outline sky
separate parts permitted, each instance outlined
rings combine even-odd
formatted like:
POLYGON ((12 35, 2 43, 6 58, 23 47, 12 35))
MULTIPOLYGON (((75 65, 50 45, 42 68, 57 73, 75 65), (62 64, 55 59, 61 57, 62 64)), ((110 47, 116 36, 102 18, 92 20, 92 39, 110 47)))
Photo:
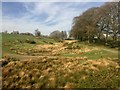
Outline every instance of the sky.
POLYGON ((98 7, 104 4, 104 2, 2 2, 2 31, 3 31, 7 30, 8 32, 17 31, 22 32, 28 32, 35 33, 33 32, 37 29, 44 35, 48 35, 53 31, 58 30, 63 31, 67 31, 71 30, 71 27, 73 18, 79 15, 80 15, 86 10, 92 7, 98 7))

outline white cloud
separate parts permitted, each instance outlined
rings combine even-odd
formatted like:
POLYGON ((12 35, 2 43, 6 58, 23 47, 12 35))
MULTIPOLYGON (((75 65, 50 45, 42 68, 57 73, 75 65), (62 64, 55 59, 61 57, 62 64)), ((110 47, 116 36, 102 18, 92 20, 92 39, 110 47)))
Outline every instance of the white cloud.
MULTIPOLYGON (((81 4, 80 3, 67 3, 62 6, 63 5, 58 5, 54 2, 49 2, 51 3, 45 2, 47 3, 40 2, 38 3, 24 3, 25 7, 26 8, 28 12, 25 13, 23 17, 19 18, 12 18, 12 19, 9 17, 4 16, 3 19, 3 30, 8 30, 10 32, 14 30, 19 30, 21 32, 31 32, 33 33, 35 29, 39 28, 38 29, 43 33, 41 34, 45 34, 45 35, 50 33, 51 32, 55 30, 67 30, 67 31, 71 29, 72 19, 76 16, 83 12, 86 8, 86 7, 80 9, 76 9, 76 8, 70 6, 76 5, 80 5, 81 4), (45 13, 49 16, 46 19, 41 21, 42 20, 35 20, 36 16, 41 17, 43 17, 40 15, 44 13, 45 13), (48 24, 52 24, 55 23, 57 24, 51 25, 48 24), (30 18, 33 17, 32 19, 30 18)), ((85 4, 88 2, 84 2, 83 4, 82 2, 81 5, 85 4)))
MULTIPOLYGON (((46 13, 48 16, 46 20, 41 22, 46 23, 48 23, 59 22, 64 19, 68 19, 68 17, 70 21, 70 18, 74 18, 72 17, 78 15, 78 12, 80 14, 81 13, 79 9, 79 11, 77 11, 73 8, 68 7, 72 5, 77 5, 77 3, 72 4, 74 3, 67 3, 66 5, 62 6, 63 5, 59 6, 52 2, 50 3, 36 3, 35 2, 34 7, 35 8, 31 9, 31 4, 26 4, 25 6, 29 12, 33 13, 31 14, 35 14, 39 15, 43 13, 46 13)), ((84 4, 83 2, 82 4, 84 4)), ((81 11, 83 11, 82 9, 81 11)))
POLYGON ((28 11, 29 12, 36 15, 39 15, 43 13, 47 14, 49 17, 44 21, 47 22, 48 22, 54 19, 56 15, 60 9, 60 7, 54 6, 54 3, 53 2, 49 3, 51 2, 47 3, 49 2, 41 3, 43 2, 37 3, 39 2, 36 3, 32 4, 34 3, 29 3, 25 4, 25 6, 28 11), (31 6, 34 5, 33 9, 31 9, 31 6))
POLYGON ((72 21, 73 16, 72 13, 75 14, 76 14, 74 10, 67 8, 67 6, 62 7, 62 8, 56 5, 53 5, 56 3, 33 3, 35 4, 31 3, 25 3, 25 6, 28 11, 28 13, 24 13, 26 14, 22 17, 20 18, 12 18, 12 19, 9 17, 5 17, 4 15, 3 20, 3 30, 9 30, 7 31, 12 32, 14 30, 18 30, 22 32, 34 32, 35 29, 39 28, 40 31, 44 34, 48 34, 52 31, 57 30, 55 29, 60 30, 58 29, 63 30, 70 29, 70 28, 72 21), (45 21, 36 21, 33 19, 30 18, 34 16, 35 15, 42 15, 40 14, 45 13, 49 16, 48 17, 45 21), (50 24, 55 22, 58 22, 58 24, 50 26, 49 26, 45 24, 50 24), (68 27, 69 25, 69 29, 68 27))

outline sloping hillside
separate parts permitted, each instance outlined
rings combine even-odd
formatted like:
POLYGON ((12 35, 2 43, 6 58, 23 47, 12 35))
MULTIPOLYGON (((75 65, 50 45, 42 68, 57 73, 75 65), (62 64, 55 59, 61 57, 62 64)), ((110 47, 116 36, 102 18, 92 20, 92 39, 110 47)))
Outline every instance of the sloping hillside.
POLYGON ((86 43, 75 41, 56 42, 55 40, 48 38, 36 38, 32 36, 16 35, 3 34, 3 39, 2 37, 3 45, 2 43, 3 47, 2 46, 3 52, 3 59, 0 60, 1 63, 2 61, 2 72, 3 88, 95 88, 116 88, 120 87, 119 82, 120 84, 120 72, 119 74, 120 67, 120 63, 118 59, 118 54, 117 50, 104 47, 105 46, 98 46, 93 44, 91 45, 87 45, 86 43))

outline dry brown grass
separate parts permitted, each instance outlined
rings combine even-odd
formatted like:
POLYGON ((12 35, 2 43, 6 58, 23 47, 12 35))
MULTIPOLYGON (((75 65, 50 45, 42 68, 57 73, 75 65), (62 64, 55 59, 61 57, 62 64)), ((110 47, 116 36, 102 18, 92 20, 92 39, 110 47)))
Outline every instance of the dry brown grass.
POLYGON ((58 77, 66 79, 68 78, 68 79, 62 87, 67 88, 70 88, 75 87, 75 83, 71 83, 67 82, 70 80, 73 80, 78 77, 74 76, 76 73, 80 78, 78 79, 85 80, 88 78, 89 78, 89 72, 96 73, 100 73, 98 72, 102 70, 100 69, 109 68, 107 69, 111 68, 111 66, 115 68, 120 68, 118 64, 116 62, 104 59, 100 60, 85 60, 82 58, 73 58, 55 57, 40 57, 36 60, 16 61, 8 63, 6 66, 4 66, 2 70, 3 74, 3 87, 7 88, 10 87, 28 88, 35 87, 33 88, 50 87, 61 87, 57 82, 61 79, 58 79, 58 77), (79 73, 79 72, 85 72, 80 74, 79 73), (83 61, 83 63, 80 62, 83 61), (26 83, 28 84, 23 84, 26 83))

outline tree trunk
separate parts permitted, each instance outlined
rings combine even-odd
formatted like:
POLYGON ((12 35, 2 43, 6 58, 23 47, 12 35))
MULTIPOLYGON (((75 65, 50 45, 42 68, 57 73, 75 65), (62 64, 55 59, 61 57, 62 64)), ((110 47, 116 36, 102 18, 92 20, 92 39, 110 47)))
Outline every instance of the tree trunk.
POLYGON ((108 34, 107 32, 105 40, 105 44, 107 44, 108 40, 108 34))

